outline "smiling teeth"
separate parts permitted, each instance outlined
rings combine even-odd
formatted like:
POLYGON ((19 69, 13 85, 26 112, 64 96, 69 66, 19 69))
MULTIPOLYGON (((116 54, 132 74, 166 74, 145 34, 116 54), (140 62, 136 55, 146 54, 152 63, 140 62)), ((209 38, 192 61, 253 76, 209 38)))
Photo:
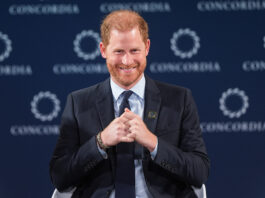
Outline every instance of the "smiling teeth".
POLYGON ((120 67, 120 69, 125 70, 131 70, 135 68, 136 67, 128 68, 124 68, 120 67))

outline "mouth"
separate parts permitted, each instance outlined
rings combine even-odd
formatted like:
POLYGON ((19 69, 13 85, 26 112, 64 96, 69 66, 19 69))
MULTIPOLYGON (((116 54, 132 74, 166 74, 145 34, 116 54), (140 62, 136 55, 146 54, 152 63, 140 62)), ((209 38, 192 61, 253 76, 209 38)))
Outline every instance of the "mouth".
POLYGON ((136 69, 136 66, 128 68, 126 67, 120 67, 118 68, 124 72, 128 73, 131 72, 136 69))

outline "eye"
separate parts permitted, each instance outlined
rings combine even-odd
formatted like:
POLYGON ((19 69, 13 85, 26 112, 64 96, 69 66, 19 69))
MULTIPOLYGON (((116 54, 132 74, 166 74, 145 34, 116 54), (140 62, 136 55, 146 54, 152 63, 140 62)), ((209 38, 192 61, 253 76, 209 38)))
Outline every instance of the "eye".
POLYGON ((141 51, 138 49, 133 49, 132 48, 131 53, 139 53, 141 51))
POLYGON ((116 54, 122 54, 123 52, 123 50, 118 50, 120 49, 116 50, 113 52, 116 54))

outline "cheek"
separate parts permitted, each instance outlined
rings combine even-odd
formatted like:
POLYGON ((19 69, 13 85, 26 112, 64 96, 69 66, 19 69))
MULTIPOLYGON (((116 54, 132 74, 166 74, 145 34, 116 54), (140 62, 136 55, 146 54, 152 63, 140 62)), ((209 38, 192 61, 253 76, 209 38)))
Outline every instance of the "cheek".
POLYGON ((112 57, 110 58, 106 61, 112 64, 113 65, 122 63, 121 62, 121 58, 119 57, 112 57))
POLYGON ((147 57, 143 54, 141 54, 140 56, 139 54, 139 59, 141 62, 145 62, 146 58, 147 57))

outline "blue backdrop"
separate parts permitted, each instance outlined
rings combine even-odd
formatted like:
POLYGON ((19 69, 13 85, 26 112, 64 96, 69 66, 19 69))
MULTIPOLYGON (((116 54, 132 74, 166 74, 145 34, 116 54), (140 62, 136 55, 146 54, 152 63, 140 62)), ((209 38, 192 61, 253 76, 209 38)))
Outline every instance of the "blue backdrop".
POLYGON ((14 1, 2 0, 0 6, 0 86, 1 90, 0 105, 1 140, 0 149, 0 198, 50 198, 53 190, 48 171, 49 163, 58 135, 58 126, 67 95, 71 91, 92 85, 108 77, 104 61, 100 56, 98 47, 99 37, 99 25, 104 15, 115 9, 132 9, 139 12, 149 22, 151 45, 146 72, 151 78, 191 88, 198 107, 203 134, 211 161, 211 170, 209 179, 206 184, 208 197, 221 198, 250 198, 265 198, 265 192, 265 89, 265 31, 264 27, 265 11, 265 1, 257 0, 215 1, 204 0, 178 1, 99 1, 95 2, 72 0, 18 0, 14 1))

